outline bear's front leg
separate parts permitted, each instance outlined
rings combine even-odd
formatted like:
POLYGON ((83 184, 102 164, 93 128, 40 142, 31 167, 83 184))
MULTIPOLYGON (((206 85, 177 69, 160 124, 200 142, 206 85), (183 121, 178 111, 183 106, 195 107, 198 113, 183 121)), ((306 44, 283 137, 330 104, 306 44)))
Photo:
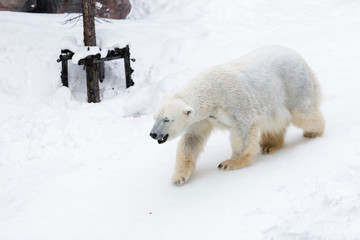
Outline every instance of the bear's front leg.
POLYGON ((231 138, 230 136, 232 148, 232 157, 229 159, 220 163, 218 168, 222 170, 232 170, 247 167, 252 162, 253 156, 259 152, 259 145, 257 141, 257 130, 255 126, 252 126, 245 136, 241 138, 241 135, 236 132, 231 132, 231 138))
POLYGON ((173 184, 179 186, 183 184, 188 181, 195 168, 197 159, 202 151, 203 151, 204 145, 211 132, 212 128, 211 124, 207 122, 201 121, 201 122, 194 124, 180 140, 178 145, 175 171, 172 180, 173 184))
POLYGON ((189 154, 178 153, 177 155, 177 159, 176 166, 172 181, 174 185, 180 186, 181 185, 188 181, 192 173, 195 168, 196 163, 196 159, 189 154))

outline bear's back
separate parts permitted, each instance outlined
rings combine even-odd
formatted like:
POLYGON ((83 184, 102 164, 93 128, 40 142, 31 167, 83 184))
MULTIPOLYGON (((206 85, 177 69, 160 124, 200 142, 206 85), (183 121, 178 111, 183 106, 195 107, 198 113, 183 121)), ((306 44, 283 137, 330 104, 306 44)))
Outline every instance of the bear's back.
POLYGON ((313 101, 320 98, 319 87, 312 71, 302 57, 294 51, 285 47, 277 46, 269 46, 261 48, 249 53, 241 58, 224 65, 224 66, 236 69, 244 75, 246 76, 246 80, 249 84, 256 95, 261 96, 262 104, 266 105, 266 102, 277 102, 277 104, 283 103, 291 110, 297 107, 298 102, 304 103, 308 101, 313 101))

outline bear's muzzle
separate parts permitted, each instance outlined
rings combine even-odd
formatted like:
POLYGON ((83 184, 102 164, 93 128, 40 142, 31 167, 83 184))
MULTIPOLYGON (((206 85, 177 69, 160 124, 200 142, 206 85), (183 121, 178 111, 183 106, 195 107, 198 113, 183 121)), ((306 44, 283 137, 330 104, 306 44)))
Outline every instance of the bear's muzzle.
POLYGON ((157 140, 159 144, 165 143, 167 140, 169 135, 168 134, 164 135, 162 134, 158 135, 158 134, 152 132, 151 134, 150 132, 150 136, 154 139, 157 140))

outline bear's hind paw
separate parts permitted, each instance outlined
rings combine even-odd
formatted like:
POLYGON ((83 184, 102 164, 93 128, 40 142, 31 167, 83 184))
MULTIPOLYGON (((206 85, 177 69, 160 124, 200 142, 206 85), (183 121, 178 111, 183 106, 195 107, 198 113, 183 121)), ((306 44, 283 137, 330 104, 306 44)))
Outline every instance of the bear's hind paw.
POLYGON ((314 132, 312 132, 304 131, 303 136, 307 138, 314 138, 322 136, 322 133, 314 132))
POLYGON ((264 145, 259 146, 261 147, 261 153, 264 154, 270 154, 276 152, 282 148, 278 146, 264 145))
POLYGON ((240 160, 230 160, 232 159, 221 162, 218 166, 218 168, 221 170, 232 170, 247 167, 250 163, 248 161, 240 160))

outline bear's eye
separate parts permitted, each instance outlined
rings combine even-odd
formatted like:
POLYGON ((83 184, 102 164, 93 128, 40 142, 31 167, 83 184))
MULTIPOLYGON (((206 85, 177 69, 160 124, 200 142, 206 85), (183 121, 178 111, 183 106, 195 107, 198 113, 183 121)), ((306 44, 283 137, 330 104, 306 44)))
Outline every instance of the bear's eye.
POLYGON ((170 122, 174 122, 174 120, 171 120, 167 118, 166 118, 163 120, 165 123, 170 122))

